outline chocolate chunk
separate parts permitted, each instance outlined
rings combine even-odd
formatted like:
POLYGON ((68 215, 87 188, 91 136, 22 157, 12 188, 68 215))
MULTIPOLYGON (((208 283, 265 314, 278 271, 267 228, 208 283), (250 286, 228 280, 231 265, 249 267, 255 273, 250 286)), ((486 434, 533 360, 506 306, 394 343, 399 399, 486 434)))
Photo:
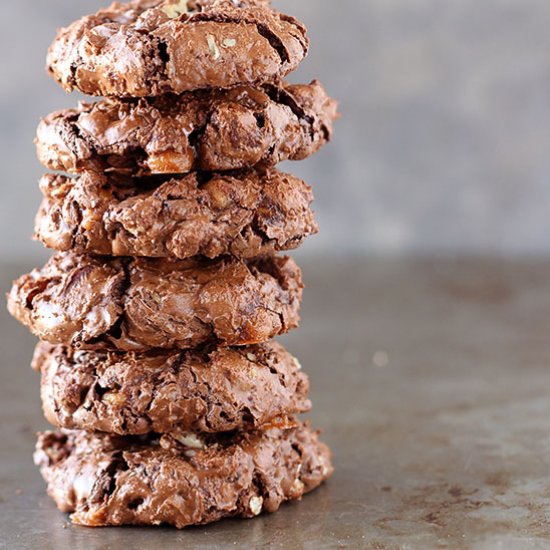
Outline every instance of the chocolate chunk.
POLYGON ((127 351, 144 351, 152 348, 187 349, 210 343, 216 343, 223 346, 242 345, 264 342, 297 326, 299 319, 298 312, 302 294, 301 272, 293 260, 287 257, 268 257, 248 262, 225 258, 210 262, 199 258, 180 261, 97 257, 58 252, 42 269, 38 269, 16 281, 8 298, 8 307, 11 313, 41 339, 56 344, 70 345, 84 349, 105 349, 127 351))
POLYGON ((69 348, 41 343, 36 348, 33 367, 42 374, 41 395, 46 418, 56 427, 102 432, 121 435, 139 435, 152 433, 183 435, 187 432, 205 432, 209 433, 256 429, 280 416, 290 416, 308 411, 312 407, 308 398, 309 384, 307 376, 301 372, 299 362, 279 344, 273 342, 240 348, 219 348, 211 350, 178 352, 174 351, 153 351, 139 354, 96 351, 74 351, 69 348))
POLYGON ((253 171, 217 174, 192 173, 179 179, 141 179, 87 172, 75 179, 60 175, 45 175, 40 182, 45 197, 36 220, 36 235, 45 245, 58 250, 119 256, 167 257, 183 259, 198 255, 214 258, 223 255, 248 258, 269 254, 275 251, 294 249, 308 236, 316 233, 318 229, 310 205, 313 199, 310 187, 298 178, 271 169, 266 172, 253 171))
POLYGON ((135 0, 128 3, 113 3, 110 7, 79 20, 59 32, 49 51, 47 64, 49 72, 68 92, 77 89, 86 94, 122 97, 145 97, 210 88, 227 88, 240 84, 256 84, 283 77, 297 67, 307 54, 309 44, 304 26, 292 17, 278 13, 269 8, 269 2, 261 0, 209 0, 193 1, 135 0))
POLYGON ((226 91, 218 90, 173 96, 124 101, 109 99, 50 114, 38 125, 37 148, 39 159, 47 168, 73 173, 91 169, 123 172, 141 175, 154 174, 180 174, 196 170, 209 171, 242 169, 258 165, 271 166, 285 160, 300 160, 309 157, 330 139, 337 108, 336 102, 330 99, 321 85, 315 81, 308 85, 266 84, 257 89, 245 86, 226 91))
POLYGON ((298 499, 317 487, 332 474, 330 451, 307 425, 295 422, 293 427, 268 429, 264 431, 211 437, 199 442, 180 442, 170 437, 121 437, 81 432, 48 432, 39 436, 35 458, 48 485, 48 491, 60 510, 72 513, 71 519, 74 523, 88 526, 153 525, 168 524, 181 528, 192 525, 203 524, 230 517, 252 518, 263 512, 275 512, 285 501, 298 499))

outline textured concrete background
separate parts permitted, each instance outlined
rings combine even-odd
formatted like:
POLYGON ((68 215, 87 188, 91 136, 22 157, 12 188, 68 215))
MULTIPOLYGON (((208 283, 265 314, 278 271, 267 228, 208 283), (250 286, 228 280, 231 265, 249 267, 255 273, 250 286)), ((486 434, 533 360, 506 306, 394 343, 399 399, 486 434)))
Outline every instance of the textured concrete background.
MULTIPOLYGON (((305 245, 304 253, 428 252, 451 251, 514 253, 550 252, 550 3, 545 0, 339 0, 276 0, 275 5, 303 19, 311 29, 312 55, 292 80, 305 80, 318 76, 342 103, 343 120, 338 124, 335 143, 310 161, 291 165, 291 169, 316 187, 317 207, 324 234, 305 245)), ((4 72, 0 89, 0 141, 3 199, 0 203, 0 256, 23 260, 42 253, 39 246, 27 241, 40 197, 35 183, 42 171, 34 156, 32 140, 38 118, 54 109, 75 104, 77 96, 67 97, 43 72, 44 55, 57 27, 106 3, 99 0, 44 0, 3 3, 1 12, 0 61, 4 72)))

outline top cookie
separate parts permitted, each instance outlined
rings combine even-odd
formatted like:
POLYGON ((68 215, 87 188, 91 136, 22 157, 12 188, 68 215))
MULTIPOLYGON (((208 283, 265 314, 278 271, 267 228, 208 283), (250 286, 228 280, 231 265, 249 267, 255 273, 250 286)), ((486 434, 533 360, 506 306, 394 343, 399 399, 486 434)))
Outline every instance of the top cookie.
POLYGON ((93 15, 84 17, 59 32, 48 53, 47 69, 67 92, 77 89, 86 94, 122 97, 145 97, 210 88, 228 88, 238 84, 256 84, 281 78, 296 68, 307 54, 309 44, 304 26, 294 18, 274 11, 270 8, 268 0, 134 0, 129 3, 115 3, 93 15))

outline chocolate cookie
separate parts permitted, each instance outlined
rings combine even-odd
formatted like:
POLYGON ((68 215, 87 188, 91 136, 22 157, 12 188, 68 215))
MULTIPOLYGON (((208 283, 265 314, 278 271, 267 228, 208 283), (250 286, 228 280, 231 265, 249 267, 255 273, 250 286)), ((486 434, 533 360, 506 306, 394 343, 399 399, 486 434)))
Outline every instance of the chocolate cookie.
POLYGON ((222 255, 249 258, 298 247, 307 236, 317 233, 318 229, 310 205, 313 200, 311 188, 298 178, 271 169, 266 172, 253 171, 217 174, 193 173, 179 179, 153 178, 140 179, 88 172, 75 179, 49 174, 43 177, 40 184, 45 197, 36 220, 36 235, 45 245, 58 250, 121 256, 167 257, 183 259, 198 255, 214 258, 222 255))
POLYGON ((116 2, 94 15, 86 16, 59 32, 49 51, 47 65, 52 76, 68 91, 78 89, 85 94, 124 97, 144 97, 209 88, 228 88, 238 84, 255 84, 283 77, 297 67, 307 54, 309 44, 304 26, 294 18, 273 11, 266 0, 135 0, 129 3, 116 2))
POLYGON ((279 344, 273 342, 242 348, 219 348, 212 351, 158 351, 143 353, 112 353, 96 351, 73 351, 69 348, 40 343, 36 349, 32 366, 42 374, 41 392, 44 411, 49 423, 62 428, 95 431, 121 435, 139 435, 151 433, 187 435, 184 432, 205 432, 210 433, 256 429, 280 416, 290 416, 309 411, 312 405, 308 399, 309 384, 307 376, 301 372, 299 362, 279 344))
POLYGON ((333 123, 337 115, 337 106, 317 81, 309 85, 265 84, 257 89, 245 86, 226 91, 220 90, 146 99, 124 101, 109 99, 90 104, 81 103, 80 108, 54 112, 39 124, 36 143, 39 159, 47 168, 73 173, 90 169, 116 171, 140 175, 155 174, 180 174, 195 170, 220 171, 248 168, 258 165, 271 166, 285 160, 302 160, 313 154, 331 138, 333 123))
POLYGON ((289 429, 271 428, 265 431, 212 437, 183 444, 170 437, 121 437, 81 432, 47 432, 39 436, 35 458, 48 485, 48 492, 62 512, 71 512, 73 523, 94 527, 113 525, 152 525, 169 524, 178 528, 207 523, 230 517, 252 518, 263 512, 275 512, 284 501, 299 499, 318 486, 332 474, 330 451, 306 424, 297 424, 289 429))
POLYGON ((38 269, 16 281, 8 298, 8 307, 11 313, 41 339, 56 344, 72 345, 78 348, 130 351, 144 351, 152 348, 187 349, 210 343, 225 346, 253 344, 266 341, 297 326, 299 319, 298 312, 302 294, 301 272, 293 260, 287 257, 269 257, 247 262, 224 258, 214 261, 198 259, 178 261, 124 258, 119 259, 62 253, 57 253, 42 269, 38 269))

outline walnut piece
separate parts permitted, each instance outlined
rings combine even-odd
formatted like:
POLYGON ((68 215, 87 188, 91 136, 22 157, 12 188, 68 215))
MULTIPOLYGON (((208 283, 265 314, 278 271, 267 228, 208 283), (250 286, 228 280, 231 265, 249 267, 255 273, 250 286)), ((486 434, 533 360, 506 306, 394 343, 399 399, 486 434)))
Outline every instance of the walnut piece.
POLYGON ((255 496, 250 498, 249 504, 249 508, 252 514, 256 515, 257 516, 262 512, 263 506, 263 498, 260 496, 255 496))
POLYGON ((205 449, 206 447, 205 443, 194 434, 192 433, 185 433, 185 434, 174 436, 179 442, 187 447, 194 449, 205 449))
POLYGON ((167 0, 164 5, 161 9, 168 17, 174 19, 185 13, 189 12, 187 0, 167 0))

